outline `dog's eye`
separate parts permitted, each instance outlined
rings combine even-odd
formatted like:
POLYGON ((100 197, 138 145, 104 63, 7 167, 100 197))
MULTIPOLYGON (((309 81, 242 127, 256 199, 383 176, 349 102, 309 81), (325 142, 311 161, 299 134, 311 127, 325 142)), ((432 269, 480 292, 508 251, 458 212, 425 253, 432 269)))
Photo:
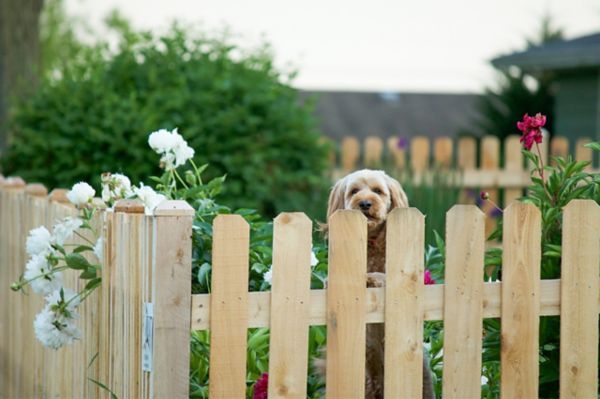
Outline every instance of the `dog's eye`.
POLYGON ((352 194, 350 195, 354 195, 360 191, 356 188, 355 188, 353 189, 352 189, 350 193, 352 194))
POLYGON ((381 195, 383 193, 381 189, 379 188, 375 188, 374 187, 373 192, 379 195, 381 195))

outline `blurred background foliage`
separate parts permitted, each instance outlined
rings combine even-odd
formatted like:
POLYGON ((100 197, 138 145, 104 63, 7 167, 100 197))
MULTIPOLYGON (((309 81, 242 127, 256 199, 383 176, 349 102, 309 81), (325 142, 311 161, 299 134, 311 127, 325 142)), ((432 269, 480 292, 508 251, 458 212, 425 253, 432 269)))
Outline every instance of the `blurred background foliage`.
POLYGON ((106 24, 117 43, 102 40, 89 45, 79 41, 73 32, 73 23, 67 21, 60 1, 49 1, 44 11, 42 33, 44 74, 37 91, 18 103, 13 111, 10 123, 13 139, 2 161, 3 173, 21 175, 26 181, 38 181, 50 187, 67 187, 81 179, 97 184, 102 171, 123 172, 136 182, 159 171, 146 142, 149 133, 160 128, 177 128, 195 150, 197 163, 210 163, 213 177, 227 174, 222 200, 227 206, 256 208, 265 216, 273 216, 281 211, 302 209, 313 217, 322 217, 329 181, 326 175, 328 146, 320 141, 312 111, 313 101, 299 102, 297 91, 289 85, 295 74, 285 74, 273 68, 273 55, 266 44, 254 49, 241 49, 225 36, 213 37, 174 25, 162 35, 133 30, 125 19, 114 13, 107 18, 106 24))

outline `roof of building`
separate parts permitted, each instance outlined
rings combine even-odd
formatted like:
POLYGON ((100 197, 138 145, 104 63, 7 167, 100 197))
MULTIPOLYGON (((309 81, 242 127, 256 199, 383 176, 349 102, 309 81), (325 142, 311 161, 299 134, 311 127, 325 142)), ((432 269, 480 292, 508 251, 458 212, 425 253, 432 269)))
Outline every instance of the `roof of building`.
POLYGON ((306 91, 301 93, 304 99, 309 95, 317 95, 316 113, 323 133, 329 137, 338 140, 346 136, 354 136, 358 138, 364 138, 371 135, 385 138, 391 136, 411 137, 421 135, 430 137, 449 136, 456 136, 460 130, 469 126, 477 114, 475 104, 479 95, 471 94, 409 93, 387 92, 383 93, 327 91, 306 91))
POLYGON ((500 68, 506 68, 512 66, 516 66, 528 72, 533 72, 547 70, 554 70, 595 67, 600 67, 600 32, 569 40, 558 40, 539 46, 531 48, 525 51, 517 52, 495 58, 491 61, 494 66, 500 68))

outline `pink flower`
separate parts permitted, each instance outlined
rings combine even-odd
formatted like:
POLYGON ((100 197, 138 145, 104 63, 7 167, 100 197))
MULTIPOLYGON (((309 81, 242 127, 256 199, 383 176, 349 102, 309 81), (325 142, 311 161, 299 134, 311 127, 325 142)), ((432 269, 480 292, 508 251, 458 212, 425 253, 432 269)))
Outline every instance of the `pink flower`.
POLYGON ((436 284, 436 281, 431 277, 431 273, 427 268, 424 273, 424 284, 427 285, 431 285, 436 284))
POLYGON ((268 373, 263 373, 261 377, 254 383, 253 399, 267 399, 268 397, 268 373))
POLYGON ((546 116, 539 113, 532 117, 527 114, 524 115, 522 121, 517 122, 517 128, 523 133, 519 141, 524 144, 523 145, 525 149, 530 150, 534 143, 541 143, 543 138, 541 129, 546 123, 546 116))
POLYGON ((485 201, 489 199, 489 193, 485 191, 481 191, 480 194, 480 199, 485 201))

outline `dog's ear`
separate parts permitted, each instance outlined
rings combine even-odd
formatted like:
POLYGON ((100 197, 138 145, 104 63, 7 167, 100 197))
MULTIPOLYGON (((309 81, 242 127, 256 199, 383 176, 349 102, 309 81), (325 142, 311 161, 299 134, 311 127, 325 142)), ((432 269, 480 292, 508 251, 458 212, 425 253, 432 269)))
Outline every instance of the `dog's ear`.
POLYGON ((344 198, 346 186, 346 179, 344 178, 339 180, 334 186, 331 191, 329 197, 327 215, 327 220, 335 211, 340 209, 344 209, 344 198))
POLYGON ((409 205, 407 197, 399 182, 396 180, 386 175, 385 178, 388 188, 390 192, 391 200, 391 209, 402 207, 408 207, 409 205))

